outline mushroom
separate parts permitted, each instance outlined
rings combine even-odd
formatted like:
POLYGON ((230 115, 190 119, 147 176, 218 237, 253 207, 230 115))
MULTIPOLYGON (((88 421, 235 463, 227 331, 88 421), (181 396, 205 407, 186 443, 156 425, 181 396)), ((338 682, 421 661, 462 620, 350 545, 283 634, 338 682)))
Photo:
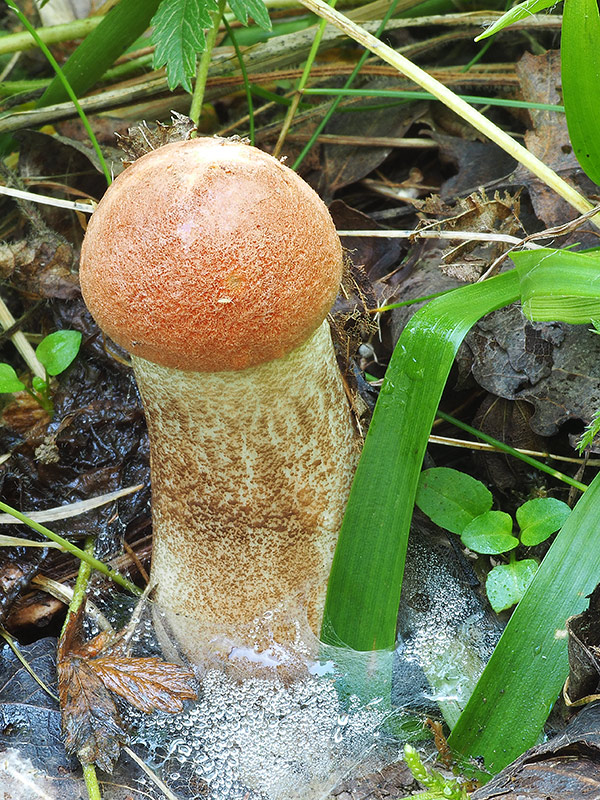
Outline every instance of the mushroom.
POLYGON ((325 204, 299 176, 270 155, 238 141, 200 138, 165 145, 143 156, 116 178, 93 214, 83 243, 80 275, 83 295, 89 310, 103 330, 130 353, 149 428, 151 451, 153 546, 151 575, 161 607, 196 620, 204 635, 244 633, 256 618, 303 599, 311 628, 317 632, 323 609, 327 579, 357 456, 356 438, 326 319, 338 291, 342 269, 342 248, 325 204))

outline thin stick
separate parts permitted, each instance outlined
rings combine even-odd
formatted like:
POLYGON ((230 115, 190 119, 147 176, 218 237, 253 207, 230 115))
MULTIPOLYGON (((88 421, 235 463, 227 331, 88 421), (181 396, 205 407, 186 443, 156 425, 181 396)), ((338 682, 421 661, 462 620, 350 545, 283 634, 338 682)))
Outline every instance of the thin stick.
POLYGON ((25 669, 41 688, 51 697, 57 701, 59 698, 50 689, 45 683, 35 672, 20 650, 17 640, 12 637, 4 628, 0 627, 0 635, 9 645, 17 658, 21 663, 25 669))
MULTIPOLYGON (((144 488, 144 484, 140 484, 81 501, 77 501, 71 504, 54 507, 41 511, 23 512, 29 519, 40 523, 66 519, 80 515, 97 508, 134 493, 144 488)), ((0 514, 0 524, 22 524, 20 520, 16 519, 12 514, 0 514)))
POLYGON ((418 238, 441 239, 468 241, 497 242, 519 245, 532 249, 544 249, 540 245, 511 235, 496 233, 488 233, 473 231, 452 231, 420 230, 337 230, 338 236, 343 237, 378 238, 418 238))
MULTIPOLYGON (((33 374, 45 381, 46 379, 46 372, 44 368, 37 358, 34 350, 22 331, 18 330, 11 336, 11 340, 33 374)), ((17 322, 0 296, 0 324, 4 330, 8 330, 17 322)))
POLYGON ((91 214, 94 210, 95 205, 56 198, 22 190, 15 189, 0 185, 0 194, 6 195, 20 199, 56 207, 65 208, 75 211, 91 214))
MULTIPOLYGON (((478 451, 499 453, 504 451, 500 447, 488 443, 465 440, 435 435, 431 434, 428 439, 430 443, 467 449, 478 451)), ((563 456, 551 453, 520 448, 515 448, 516 452, 527 455, 539 458, 544 458, 587 466, 600 466, 600 459, 589 459, 563 456)))
POLYGON ((543 463, 492 437, 438 409, 437 416, 446 421, 486 442, 491 443, 500 450, 515 457, 541 471, 551 475, 561 481, 583 492, 587 490, 588 486, 543 463))
MULTIPOLYGON (((72 616, 76 615, 78 610, 85 601, 87 588, 91 574, 91 563, 81 560, 76 581, 73 591, 73 595, 70 603, 61 634, 61 638, 65 636, 66 631, 72 616)), ((94 763, 87 763, 81 762, 84 780, 88 794, 89 800, 102 800, 94 763)), ((94 548, 93 537, 89 536, 86 539, 84 549, 85 553, 93 557, 93 550, 94 548)))

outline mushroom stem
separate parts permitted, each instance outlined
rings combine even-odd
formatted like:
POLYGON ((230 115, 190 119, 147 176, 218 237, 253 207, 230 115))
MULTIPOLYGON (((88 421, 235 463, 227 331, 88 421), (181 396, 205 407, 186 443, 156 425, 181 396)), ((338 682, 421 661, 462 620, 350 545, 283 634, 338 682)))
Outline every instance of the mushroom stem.
POLYGON ((202 622, 202 633, 210 635, 246 631, 255 618, 299 600, 307 609, 309 623, 316 633, 320 624, 329 569, 356 461, 358 447, 326 320, 306 342, 285 356, 244 370, 206 373, 176 370, 133 356, 135 374, 144 403, 150 433, 153 492, 153 543, 152 580, 157 584, 156 597, 162 607, 202 622))

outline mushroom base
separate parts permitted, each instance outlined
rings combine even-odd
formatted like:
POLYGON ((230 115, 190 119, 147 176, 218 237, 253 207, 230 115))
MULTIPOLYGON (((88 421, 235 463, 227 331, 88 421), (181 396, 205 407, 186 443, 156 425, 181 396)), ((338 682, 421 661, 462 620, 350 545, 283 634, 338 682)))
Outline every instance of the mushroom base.
MULTIPOLYGON (((197 620, 200 636, 247 634, 253 620, 302 600, 311 628, 318 633, 331 562, 358 455, 359 448, 332 345, 329 327, 325 321, 306 343, 283 358, 237 372, 202 373, 173 370, 133 356, 134 369, 146 411, 151 447, 154 540, 151 577, 156 586, 156 599, 164 609, 197 620)), ((277 638, 289 638, 289 632, 281 631, 277 638)))

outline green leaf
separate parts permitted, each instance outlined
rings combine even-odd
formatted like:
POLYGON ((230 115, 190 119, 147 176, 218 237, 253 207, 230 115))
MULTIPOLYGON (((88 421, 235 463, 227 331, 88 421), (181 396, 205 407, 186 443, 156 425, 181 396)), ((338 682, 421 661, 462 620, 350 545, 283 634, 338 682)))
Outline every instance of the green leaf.
POLYGON ((561 528, 572 511, 567 504, 555 498, 538 498, 528 501, 518 508, 516 512, 516 518, 521 530, 520 540, 525 546, 535 546, 544 541, 561 528))
POLYGON ((267 9, 262 0, 229 0, 229 5, 231 10, 237 19, 244 25, 248 25, 248 15, 252 17, 258 26, 265 30, 271 30, 272 26, 267 9))
POLYGON ((45 368, 49 375, 55 376, 62 372, 70 365, 77 355, 81 344, 82 334, 77 331, 61 330, 47 335, 38 346, 36 350, 36 355, 38 359, 45 368))
POLYGON ((192 92, 192 79, 196 71, 196 55, 204 51, 206 44, 204 30, 213 27, 211 12, 216 11, 218 7, 216 0, 163 0, 151 22, 154 29, 152 40, 155 45, 154 67, 159 68, 166 65, 168 84, 171 91, 180 85, 188 92, 192 92))
POLYGON ((464 545, 475 552, 486 554, 495 555, 510 551, 519 545, 519 540, 511 534, 513 525, 510 515, 500 511, 487 511, 474 519, 463 529, 461 536, 461 540, 464 545))
POLYGON ((488 574, 486 581, 486 593, 494 611, 498 612, 510 608, 522 599, 538 568, 538 563, 532 559, 528 559, 494 567, 488 574))
POLYGON ((32 388, 37 392, 41 394, 45 393, 48 389, 48 385, 46 381, 42 378, 38 376, 32 376, 32 388))
POLYGON ((25 385, 19 380, 15 371, 10 365, 4 363, 0 363, 0 393, 12 393, 21 391, 25 389, 25 385))
POLYGON ((553 6, 556 4, 555 0, 527 0, 515 6, 504 14, 481 34, 475 38, 475 43, 494 34, 516 22, 553 6))
POLYGON ((598 101, 598 87, 600 83, 600 18, 597 0, 568 0, 564 3, 561 44, 561 70, 564 106, 569 134, 575 155, 586 174, 596 183, 600 183, 600 138, 598 134, 600 127, 600 105, 598 101))
POLYGON ((421 472, 415 503, 435 524, 459 535, 471 521, 490 509, 493 501, 492 495, 484 484, 469 475, 450 468, 432 468, 421 472))

